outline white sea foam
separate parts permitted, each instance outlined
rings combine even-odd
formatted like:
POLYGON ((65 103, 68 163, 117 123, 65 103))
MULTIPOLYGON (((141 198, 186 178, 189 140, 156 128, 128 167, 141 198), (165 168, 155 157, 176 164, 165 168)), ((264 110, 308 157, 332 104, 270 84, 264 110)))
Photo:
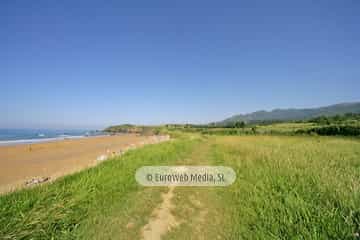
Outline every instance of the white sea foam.
POLYGON ((30 144, 35 143, 46 142, 57 141, 67 139, 73 139, 82 138, 86 136, 76 136, 62 135, 62 136, 51 138, 33 139, 28 139, 10 140, 0 141, 0 146, 16 145, 25 144, 30 144))

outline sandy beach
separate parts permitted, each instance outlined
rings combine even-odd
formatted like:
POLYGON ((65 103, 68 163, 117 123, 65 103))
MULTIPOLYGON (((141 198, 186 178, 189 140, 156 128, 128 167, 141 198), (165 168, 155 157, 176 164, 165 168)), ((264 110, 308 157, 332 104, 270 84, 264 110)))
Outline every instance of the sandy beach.
POLYGON ((112 136, 91 137, 79 139, 71 139, 49 142, 22 145, 6 146, 0 146, 0 193, 7 192, 25 186, 25 182, 35 178, 45 178, 49 177, 50 181, 67 174, 73 173, 82 169, 93 166, 100 162, 99 159, 116 154, 129 148, 134 148, 145 144, 158 142, 162 140, 158 137, 152 136, 138 136, 131 134, 126 135, 112 136))

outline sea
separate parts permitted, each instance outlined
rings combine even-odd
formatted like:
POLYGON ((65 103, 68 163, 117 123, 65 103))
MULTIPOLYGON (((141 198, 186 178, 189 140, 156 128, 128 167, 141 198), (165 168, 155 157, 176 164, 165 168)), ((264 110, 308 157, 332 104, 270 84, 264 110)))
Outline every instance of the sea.
POLYGON ((75 129, 77 130, 61 129, 27 129, 0 129, 0 146, 8 145, 27 144, 42 142, 54 141, 66 139, 82 138, 86 137, 106 135, 104 132, 96 130, 81 130, 75 129))

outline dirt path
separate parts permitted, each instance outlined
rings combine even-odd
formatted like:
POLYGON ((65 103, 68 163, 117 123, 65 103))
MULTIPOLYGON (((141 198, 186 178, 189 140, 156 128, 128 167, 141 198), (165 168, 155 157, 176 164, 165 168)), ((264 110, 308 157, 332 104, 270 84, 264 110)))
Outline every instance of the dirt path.
POLYGON ((169 187, 169 191, 161 196, 163 200, 160 206, 154 210, 152 214, 153 218, 151 218, 149 222, 143 227, 142 232, 142 239, 147 240, 160 240, 163 235, 174 227, 178 226, 179 223, 172 214, 171 211, 174 207, 172 200, 174 196, 174 187, 169 187))
MULTIPOLYGON (((207 217, 211 211, 213 213, 211 202, 208 198, 212 198, 209 194, 209 188, 189 187, 169 187, 169 191, 162 195, 162 202, 157 208, 153 210, 151 218, 141 231, 142 240, 160 240, 165 238, 168 239, 184 239, 185 235, 188 234, 194 239, 193 233, 197 233, 198 239, 206 239, 202 233, 207 223, 207 217), (188 229, 183 232, 182 228, 188 229)), ((203 142, 198 146, 188 158, 182 160, 178 165, 205 165, 209 164, 208 154, 211 145, 207 142, 203 142)))

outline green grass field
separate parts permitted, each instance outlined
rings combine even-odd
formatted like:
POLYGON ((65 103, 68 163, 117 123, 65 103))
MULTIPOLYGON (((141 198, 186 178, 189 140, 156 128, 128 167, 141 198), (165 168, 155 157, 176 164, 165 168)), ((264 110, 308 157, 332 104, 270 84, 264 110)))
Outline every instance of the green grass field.
POLYGON ((96 167, 58 180, 54 183, 13 193, 0 197, 0 239, 141 239, 143 227, 154 217, 152 213, 163 202, 162 195, 170 190, 166 187, 142 187, 137 184, 134 177, 136 169, 145 165, 220 165, 232 167, 237 174, 237 181, 229 187, 174 187, 171 213, 176 220, 176 225, 168 229, 161 239, 358 239, 360 232, 360 140, 355 138, 300 136, 218 136, 185 135, 169 142, 148 146, 128 152, 123 156, 107 161, 96 167))

